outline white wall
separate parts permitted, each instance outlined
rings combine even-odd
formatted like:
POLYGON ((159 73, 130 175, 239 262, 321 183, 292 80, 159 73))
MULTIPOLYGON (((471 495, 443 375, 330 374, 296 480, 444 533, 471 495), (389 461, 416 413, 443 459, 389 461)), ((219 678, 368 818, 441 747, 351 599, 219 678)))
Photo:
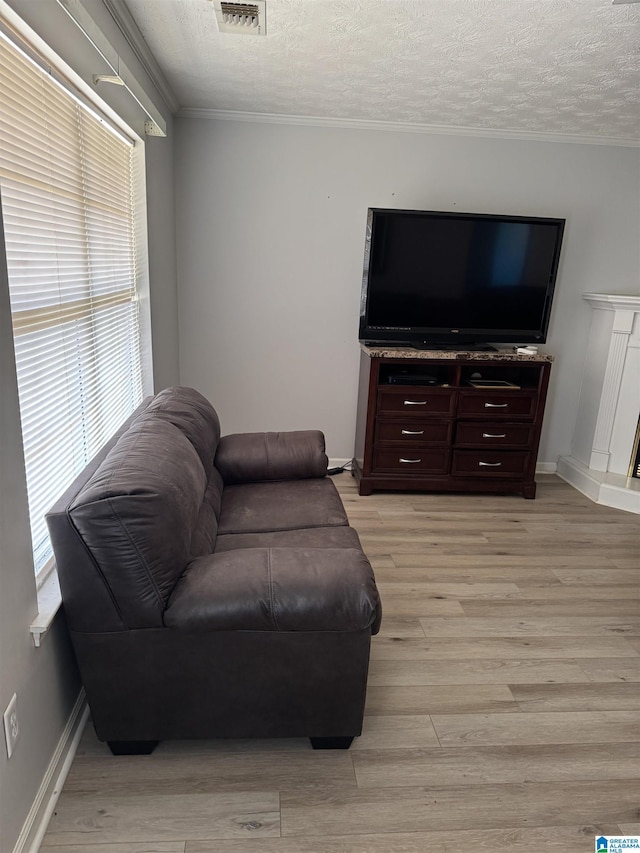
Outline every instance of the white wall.
POLYGON ((329 456, 349 459, 353 451, 358 357, 357 332, 366 210, 371 206, 566 217, 567 223, 547 350, 556 356, 539 461, 554 464, 559 454, 569 453, 591 312, 579 294, 589 291, 631 291, 639 282, 638 233, 639 151, 628 148, 368 130, 183 118, 176 121, 176 182, 181 382, 199 388, 218 408, 224 432, 315 427, 325 430, 329 456))
MULTIPOLYGON (((28 628, 37 612, 37 604, 31 550, 7 284, 2 249, 0 245, 0 715, 16 691, 21 734, 12 758, 7 760, 3 736, 0 732, 0 853, 12 852, 76 701, 80 684, 61 611, 39 649, 34 647, 28 628)), ((152 333, 154 337, 153 360, 154 383, 157 390, 178 380, 177 310, 175 272, 175 213, 173 205, 173 161, 171 116, 167 108, 168 139, 155 139, 147 147, 146 168, 150 286, 149 295, 152 333)), ((56 0, 11 0, 10 6, 52 45, 84 77, 103 70, 56 0)), ((100 0, 92 0, 92 13, 100 14, 100 24, 145 88, 160 103, 159 98, 100 0)))

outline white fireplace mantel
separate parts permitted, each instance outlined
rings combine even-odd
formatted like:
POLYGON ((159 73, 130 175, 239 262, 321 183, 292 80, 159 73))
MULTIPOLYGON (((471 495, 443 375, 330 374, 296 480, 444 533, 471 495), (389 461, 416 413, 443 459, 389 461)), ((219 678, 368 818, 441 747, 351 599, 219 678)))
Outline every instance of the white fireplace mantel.
POLYGON ((640 295, 588 293, 583 296, 594 309, 570 457, 559 458, 558 474, 597 502, 640 513, 640 480, 632 480, 628 475, 640 409, 640 295))

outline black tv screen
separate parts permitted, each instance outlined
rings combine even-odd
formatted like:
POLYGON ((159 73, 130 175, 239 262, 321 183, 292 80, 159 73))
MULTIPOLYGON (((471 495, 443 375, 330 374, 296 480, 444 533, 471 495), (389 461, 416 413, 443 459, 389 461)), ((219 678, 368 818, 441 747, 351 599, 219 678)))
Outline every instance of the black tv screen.
POLYGON ((565 219, 371 208, 368 213, 359 337, 361 341, 426 347, 502 343, 542 343, 546 340, 565 219))

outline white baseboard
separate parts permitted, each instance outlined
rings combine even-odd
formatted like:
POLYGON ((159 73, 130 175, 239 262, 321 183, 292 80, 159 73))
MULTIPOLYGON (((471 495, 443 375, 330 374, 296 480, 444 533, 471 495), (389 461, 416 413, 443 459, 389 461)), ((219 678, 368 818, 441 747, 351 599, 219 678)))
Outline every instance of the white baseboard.
POLYGON ((574 458, 569 456, 558 458, 558 475, 572 486, 595 502, 601 504, 633 513, 640 514, 640 480, 633 481, 620 475, 599 472, 589 468, 574 458))
POLYGON ((330 458, 328 468, 338 467, 342 467, 347 464, 351 463, 352 459, 350 458, 330 458))
POLYGON ((37 793, 12 853, 38 853, 39 849, 79 744, 89 713, 84 689, 81 689, 37 793))

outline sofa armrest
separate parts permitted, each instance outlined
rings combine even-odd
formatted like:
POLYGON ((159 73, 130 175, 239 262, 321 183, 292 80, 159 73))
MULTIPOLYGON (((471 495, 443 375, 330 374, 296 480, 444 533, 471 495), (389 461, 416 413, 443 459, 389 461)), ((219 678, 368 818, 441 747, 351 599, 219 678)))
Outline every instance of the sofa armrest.
POLYGON ((234 434, 222 437, 219 443, 215 459, 215 465, 226 484, 324 477, 327 472, 328 459, 325 453, 324 435, 320 431, 306 430, 300 431, 234 434))
POLYGON ((380 603, 372 569, 361 549, 250 548, 219 553, 195 559, 188 566, 173 592, 164 616, 167 628, 196 631, 353 632, 370 629, 376 634, 380 620, 380 603))

